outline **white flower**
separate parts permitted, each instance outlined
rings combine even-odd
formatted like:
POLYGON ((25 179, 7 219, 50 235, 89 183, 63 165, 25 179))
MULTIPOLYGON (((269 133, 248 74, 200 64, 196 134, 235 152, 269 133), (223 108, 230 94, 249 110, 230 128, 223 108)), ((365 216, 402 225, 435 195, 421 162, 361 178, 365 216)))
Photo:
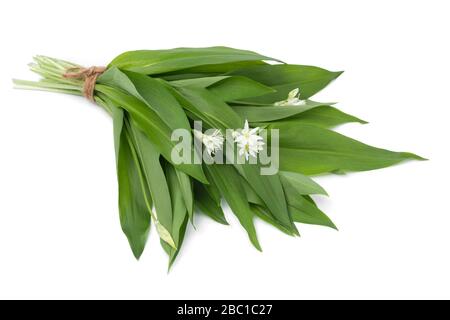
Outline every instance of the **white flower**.
POLYGON ((221 149, 224 141, 223 135, 221 134, 220 130, 216 129, 212 134, 205 134, 197 130, 194 130, 194 133, 195 137, 199 139, 205 145, 206 149, 206 150, 210 156, 216 152, 221 149))
POLYGON ((251 156, 256 158, 257 154, 263 149, 264 142, 262 137, 258 135, 260 128, 256 128, 250 129, 248 122, 246 119, 245 124, 243 130, 235 131, 234 138, 236 143, 239 149, 239 154, 240 156, 244 155, 246 160, 251 156))
POLYGON ((277 102, 273 105, 278 106, 299 106, 307 104, 305 100, 300 100, 300 95, 299 88, 297 88, 289 92, 287 99, 282 101, 277 102))

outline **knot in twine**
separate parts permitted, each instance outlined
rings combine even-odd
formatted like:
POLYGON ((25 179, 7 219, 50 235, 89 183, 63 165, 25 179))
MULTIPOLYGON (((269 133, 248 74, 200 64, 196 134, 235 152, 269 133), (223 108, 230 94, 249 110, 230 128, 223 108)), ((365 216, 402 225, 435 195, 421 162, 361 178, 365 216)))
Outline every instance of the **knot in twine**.
POLYGON ((64 78, 73 79, 79 79, 84 81, 83 90, 83 94, 89 101, 95 102, 94 97, 94 92, 96 81, 99 76, 105 72, 106 67, 93 66, 89 68, 76 67, 67 69, 63 76, 64 78))

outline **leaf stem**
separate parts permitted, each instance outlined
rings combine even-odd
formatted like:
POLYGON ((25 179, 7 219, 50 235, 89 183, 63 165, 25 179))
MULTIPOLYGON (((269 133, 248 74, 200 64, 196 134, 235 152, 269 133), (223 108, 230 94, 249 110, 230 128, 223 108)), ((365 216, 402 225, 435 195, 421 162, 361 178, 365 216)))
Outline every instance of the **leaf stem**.
POLYGON ((69 94, 73 95, 82 96, 82 91, 78 88, 64 88, 60 86, 53 84, 42 82, 37 82, 15 79, 13 81, 15 90, 16 89, 29 90, 34 90, 51 92, 69 94))

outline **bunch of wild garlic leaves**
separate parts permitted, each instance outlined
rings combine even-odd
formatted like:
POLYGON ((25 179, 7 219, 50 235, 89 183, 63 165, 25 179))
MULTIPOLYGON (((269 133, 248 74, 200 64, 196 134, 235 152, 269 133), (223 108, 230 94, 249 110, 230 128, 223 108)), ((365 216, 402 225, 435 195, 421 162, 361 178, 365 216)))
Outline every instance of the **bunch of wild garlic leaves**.
MULTIPOLYGON (((195 213, 204 213, 220 224, 227 224, 222 208, 225 201, 248 234, 250 242, 261 251, 254 225, 255 216, 262 219, 289 235, 299 235, 295 222, 335 227, 334 223, 315 205, 312 195, 326 195, 326 191, 309 177, 314 175, 369 170, 387 167, 408 159, 423 159, 411 153, 394 152, 369 146, 333 131, 333 127, 347 123, 364 121, 341 111, 331 104, 312 101, 311 97, 339 76, 342 72, 332 72, 313 66, 287 64, 255 52, 224 47, 180 48, 168 50, 144 50, 127 52, 116 57, 96 80, 92 99, 110 113, 113 119, 119 193, 120 222, 136 258, 140 257, 144 249, 152 220, 156 227, 162 246, 169 256, 169 266, 173 263, 181 247, 187 226, 194 221, 195 213), (179 143, 173 139, 173 133, 180 128, 189 133, 183 141, 195 146, 188 159, 222 153, 226 159, 230 150, 235 150, 235 156, 241 161, 226 163, 185 162, 173 161, 179 143), (265 150, 278 155, 278 171, 274 174, 261 174, 262 164, 255 160, 265 150), (273 148, 270 134, 264 138, 260 132, 263 128, 270 133, 277 129, 277 148, 273 148), (231 129, 231 143, 226 137, 227 129, 231 129), (194 124, 200 122, 204 129, 196 129, 194 124)), ((43 77, 39 82, 15 80, 16 87, 27 89, 39 89, 83 96, 85 79, 66 76, 68 71, 84 68, 73 63, 38 55, 29 68, 43 77)))

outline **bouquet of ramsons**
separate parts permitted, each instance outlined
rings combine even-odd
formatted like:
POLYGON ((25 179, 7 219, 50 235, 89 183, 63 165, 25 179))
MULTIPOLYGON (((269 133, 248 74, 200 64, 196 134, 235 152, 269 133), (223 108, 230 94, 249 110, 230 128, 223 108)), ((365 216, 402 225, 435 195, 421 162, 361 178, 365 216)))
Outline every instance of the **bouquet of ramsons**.
POLYGON ((182 245, 186 228, 195 221, 195 214, 205 214, 218 223, 227 224, 222 208, 226 202, 247 233, 252 244, 261 251, 254 225, 254 219, 260 218, 288 235, 299 235, 296 223, 314 224, 335 228, 334 224, 315 204, 312 195, 326 195, 326 191, 309 177, 320 174, 370 170, 390 166, 409 159, 423 160, 420 156, 404 152, 395 152, 372 147, 332 131, 333 127, 352 122, 366 123, 335 108, 333 104, 314 101, 310 98, 339 76, 342 72, 331 72, 317 67, 287 64, 280 61, 254 52, 224 47, 180 48, 168 50, 142 50, 123 53, 117 57, 106 67, 85 68, 70 62, 43 56, 36 56, 29 69, 43 77, 37 82, 14 80, 18 88, 44 90, 84 96, 106 110, 113 117, 119 194, 120 222, 136 258, 140 257, 144 249, 152 221, 158 232, 162 246, 169 256, 169 266, 173 263, 182 245))

